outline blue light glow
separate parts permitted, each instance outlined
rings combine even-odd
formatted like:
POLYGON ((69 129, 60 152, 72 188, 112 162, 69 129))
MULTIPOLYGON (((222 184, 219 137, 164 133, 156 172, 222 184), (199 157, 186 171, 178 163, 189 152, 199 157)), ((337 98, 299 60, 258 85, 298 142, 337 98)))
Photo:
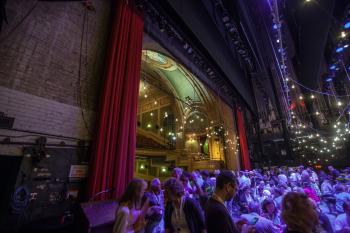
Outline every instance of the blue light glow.
POLYGON ((332 70, 336 69, 336 65, 331 65, 333 66, 330 66, 331 71, 332 70))
POLYGON ((346 44, 342 47, 346 48, 349 47, 349 46, 350 45, 346 44))
POLYGON ((331 82, 332 80, 332 78, 327 78, 326 80, 327 82, 331 82))
POLYGON ((348 23, 347 21, 344 25, 345 30, 346 29, 350 29, 350 20, 348 23))
POLYGON ((339 53, 343 51, 345 49, 343 47, 339 47, 335 50, 337 54, 338 53, 339 53))
POLYGON ((278 28, 277 24, 274 24, 273 27, 273 29, 277 30, 278 28))

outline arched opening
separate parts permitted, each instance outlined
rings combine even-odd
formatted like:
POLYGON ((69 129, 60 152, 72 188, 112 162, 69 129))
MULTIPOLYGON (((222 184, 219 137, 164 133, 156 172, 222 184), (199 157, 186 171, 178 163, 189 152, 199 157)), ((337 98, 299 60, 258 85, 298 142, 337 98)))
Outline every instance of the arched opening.
POLYGON ((137 126, 137 145, 135 167, 135 176, 147 179, 154 177, 168 177, 172 168, 176 166, 189 170, 202 169, 239 168, 237 141, 233 110, 222 101, 220 97, 207 87, 182 65, 169 56, 157 51, 144 49, 142 55, 141 76, 138 105, 137 126))

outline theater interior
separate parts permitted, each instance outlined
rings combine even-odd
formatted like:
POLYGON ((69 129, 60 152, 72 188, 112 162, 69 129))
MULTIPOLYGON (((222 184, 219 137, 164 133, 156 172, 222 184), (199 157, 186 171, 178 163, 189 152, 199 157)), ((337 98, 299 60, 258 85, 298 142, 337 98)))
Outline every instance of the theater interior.
POLYGON ((229 170, 239 172, 283 166, 287 167, 308 166, 320 172, 330 166, 342 169, 350 165, 350 4, 347 0, 96 0, 0 0, 0 232, 113 232, 103 224, 114 219, 116 202, 132 179, 139 178, 149 182, 156 177, 162 182, 171 177, 174 167, 188 172, 229 170))

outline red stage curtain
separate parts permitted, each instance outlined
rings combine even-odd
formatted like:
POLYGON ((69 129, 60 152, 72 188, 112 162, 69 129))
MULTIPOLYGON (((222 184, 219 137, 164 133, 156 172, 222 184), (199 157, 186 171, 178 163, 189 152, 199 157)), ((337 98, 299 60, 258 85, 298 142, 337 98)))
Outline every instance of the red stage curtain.
POLYGON ((240 108, 236 108, 237 123, 239 135, 240 149, 242 166, 242 170, 249 170, 251 169, 251 165, 250 163, 248 147, 246 133, 244 120, 244 116, 242 111, 240 108))
POLYGON ((122 0, 118 0, 112 25, 106 62, 106 74, 103 85, 103 91, 101 95, 100 109, 98 119, 96 135, 93 143, 90 175, 89 180, 89 198, 91 198, 99 192, 109 189, 114 188, 114 192, 97 196, 96 200, 120 197, 129 181, 133 178, 134 168, 134 161, 136 146, 136 128, 137 106, 140 78, 143 28, 144 23, 142 15, 136 9, 132 1, 122 0))

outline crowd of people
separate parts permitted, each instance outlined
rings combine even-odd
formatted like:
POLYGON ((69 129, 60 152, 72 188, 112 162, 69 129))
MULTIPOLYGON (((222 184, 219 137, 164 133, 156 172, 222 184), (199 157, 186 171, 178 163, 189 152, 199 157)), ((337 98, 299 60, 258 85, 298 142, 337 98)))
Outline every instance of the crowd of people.
POLYGON ((213 233, 264 232, 310 233, 314 232, 341 233, 350 233, 350 168, 339 171, 330 165, 327 171, 316 171, 309 167, 299 166, 301 167, 278 167, 266 169, 257 169, 250 171, 221 171, 217 170, 212 172, 198 170, 191 173, 184 171, 180 168, 175 168, 172 172, 172 177, 162 183, 157 177, 148 184, 143 179, 135 179, 130 182, 125 192, 119 201, 113 233, 129 233, 134 232, 157 233, 169 232, 182 233, 213 233))

